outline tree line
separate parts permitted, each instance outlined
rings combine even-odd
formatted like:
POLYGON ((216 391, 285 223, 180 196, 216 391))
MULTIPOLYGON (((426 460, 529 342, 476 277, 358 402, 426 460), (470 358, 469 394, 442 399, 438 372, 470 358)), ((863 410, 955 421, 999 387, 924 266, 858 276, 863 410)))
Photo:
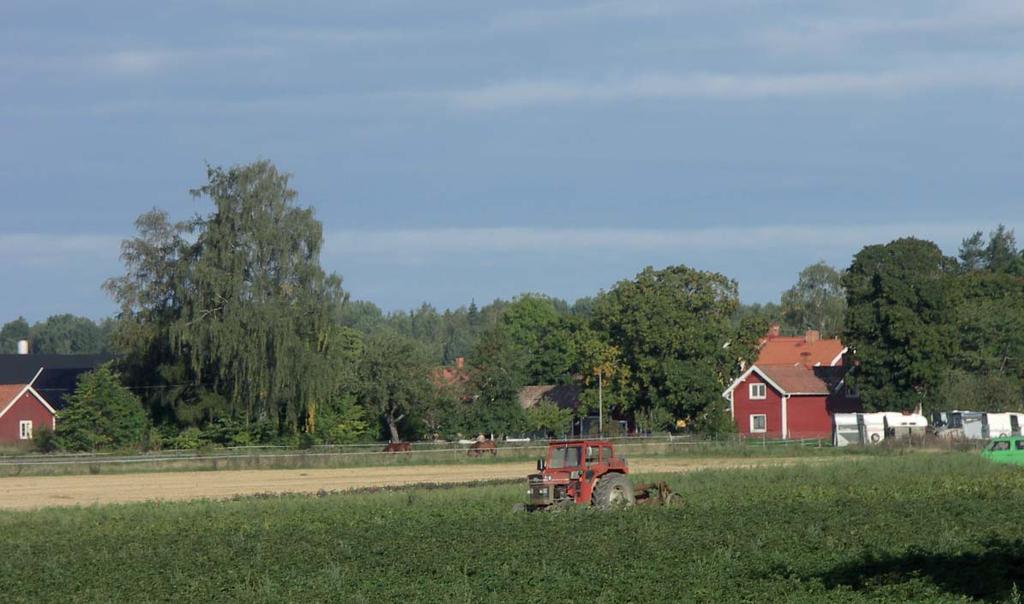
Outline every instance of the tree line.
MULTIPOLYGON (((642 429, 732 430, 720 393, 755 356, 759 341, 773 321, 788 335, 816 329, 825 337, 841 336, 853 352, 848 361, 857 366, 850 379, 870 408, 894 409, 916 404, 981 408, 986 404, 1019 404, 1023 372, 1020 322, 1024 320, 1022 261, 1011 232, 1001 227, 986 239, 980 232, 965 239, 958 258, 945 258, 934 243, 908 239, 864 248, 843 272, 820 262, 806 267, 778 304, 740 305, 737 282, 722 275, 681 265, 651 268, 573 304, 538 293, 440 312, 427 304, 408 312, 386 313, 370 302, 350 300, 340 277, 321 268, 322 227, 311 208, 299 206, 287 175, 266 161, 228 168, 209 167, 206 183, 192 191, 210 210, 178 223, 157 208, 136 219, 137 235, 121 245, 125 272, 103 284, 120 308, 116 316, 102 323, 102 348, 117 357, 93 392, 119 392, 118 405, 129 399, 143 412, 144 428, 132 414, 136 445, 175 447, 269 443, 310 444, 507 434, 564 432, 572 412, 547 403, 523 410, 519 392, 530 384, 573 384, 580 388, 580 416, 596 410, 599 382, 605 407, 627 416, 642 429), (464 370, 451 369, 459 358, 466 360, 464 370)), ((126 445, 83 436, 69 426, 53 446, 84 448, 126 445)), ((72 404, 59 426, 105 415, 74 410, 97 397, 72 404)))

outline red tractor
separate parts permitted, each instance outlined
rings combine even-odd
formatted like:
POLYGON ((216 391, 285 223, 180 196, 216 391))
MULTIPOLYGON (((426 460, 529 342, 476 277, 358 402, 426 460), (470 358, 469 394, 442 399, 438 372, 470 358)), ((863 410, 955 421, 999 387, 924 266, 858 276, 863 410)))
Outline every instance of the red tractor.
POLYGON ((557 441, 549 443, 545 459, 539 459, 537 465, 538 473, 528 476, 529 501, 525 508, 530 511, 565 507, 573 504, 592 505, 602 509, 631 506, 635 503, 654 503, 667 504, 676 496, 664 482, 634 486, 628 476, 629 468, 625 458, 617 457, 612 443, 605 440, 584 440, 557 441))

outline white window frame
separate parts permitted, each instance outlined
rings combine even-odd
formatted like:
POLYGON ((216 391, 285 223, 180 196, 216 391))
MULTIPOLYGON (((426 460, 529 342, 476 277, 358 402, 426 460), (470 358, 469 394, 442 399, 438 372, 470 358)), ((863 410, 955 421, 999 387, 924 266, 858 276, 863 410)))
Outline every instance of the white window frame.
POLYGON ((19 423, 19 438, 22 440, 28 440, 32 439, 33 426, 33 422, 30 420, 21 420, 19 423))
POLYGON ((752 414, 749 416, 750 428, 750 433, 767 433, 767 414, 752 414), (763 418, 763 428, 759 429, 756 429, 754 420, 759 417, 759 418, 763 418))
POLYGON ((748 385, 748 394, 750 400, 767 400, 767 385, 763 383, 752 383, 748 385), (755 394, 755 390, 759 390, 759 394, 755 394))

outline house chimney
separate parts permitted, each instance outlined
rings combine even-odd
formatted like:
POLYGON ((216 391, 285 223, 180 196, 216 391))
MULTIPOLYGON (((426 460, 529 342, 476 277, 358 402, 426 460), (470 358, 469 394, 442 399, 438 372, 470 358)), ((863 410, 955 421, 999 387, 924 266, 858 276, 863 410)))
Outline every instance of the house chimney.
POLYGON ((808 330, 805 334, 805 343, 817 343, 820 339, 820 332, 816 330, 808 330))
POLYGON ((778 323, 772 323, 769 328, 768 337, 771 338, 779 337, 781 333, 781 325, 778 323))
POLYGON ((460 356, 455 358, 455 365, 456 369, 463 369, 465 364, 465 358, 460 356))
POLYGON ((18 340, 17 345, 17 354, 21 355, 25 355, 29 354, 29 341, 24 339, 18 340))

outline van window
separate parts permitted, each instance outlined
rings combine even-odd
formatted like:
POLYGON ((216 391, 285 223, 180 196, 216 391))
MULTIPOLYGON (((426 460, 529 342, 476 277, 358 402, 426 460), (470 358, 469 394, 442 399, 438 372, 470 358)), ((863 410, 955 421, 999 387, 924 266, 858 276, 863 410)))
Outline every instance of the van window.
POLYGON ((994 441, 990 447, 990 451, 1006 451, 1010 450, 1010 445, 1009 441, 994 441))
POLYGON ((1019 450, 1024 450, 1024 440, 1017 440, 1016 443, 1016 449, 1019 450))

